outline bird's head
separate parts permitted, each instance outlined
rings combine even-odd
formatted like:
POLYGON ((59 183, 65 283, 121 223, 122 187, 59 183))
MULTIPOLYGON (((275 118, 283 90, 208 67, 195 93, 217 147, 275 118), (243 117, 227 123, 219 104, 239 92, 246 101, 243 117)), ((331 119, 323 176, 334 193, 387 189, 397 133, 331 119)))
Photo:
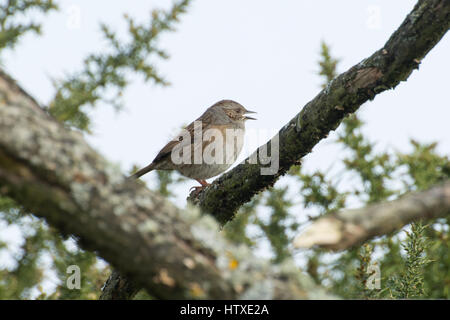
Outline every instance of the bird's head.
POLYGON ((256 112, 247 110, 247 109, 240 104, 234 101, 230 100, 223 100, 216 103, 216 106, 220 107, 227 115, 231 120, 235 121, 256 120, 255 118, 247 116, 247 114, 257 113, 256 112))

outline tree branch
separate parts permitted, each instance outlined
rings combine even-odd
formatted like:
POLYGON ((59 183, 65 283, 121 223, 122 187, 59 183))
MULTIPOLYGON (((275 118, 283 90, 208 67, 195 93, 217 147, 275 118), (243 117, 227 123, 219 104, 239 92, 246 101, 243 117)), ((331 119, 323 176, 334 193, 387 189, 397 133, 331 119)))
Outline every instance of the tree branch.
POLYGON ((298 248, 309 248, 315 246, 333 250, 343 250, 362 243, 375 237, 391 233, 418 219, 429 220, 450 215, 450 179, 445 182, 436 186, 426 191, 410 193, 394 201, 372 205, 364 208, 351 210, 345 210, 335 213, 329 214, 315 221, 300 235, 294 241, 294 246, 298 248))
MULTIPOLYGON (((309 153, 318 142, 327 137, 330 131, 335 130, 347 115, 354 112, 365 102, 385 90, 395 88, 400 81, 406 81, 413 70, 418 68, 423 58, 439 41, 447 31, 450 25, 450 2, 445 0, 420 0, 402 24, 393 34, 383 48, 337 77, 279 131, 279 170, 273 175, 260 175, 262 164, 248 164, 250 158, 260 154, 265 154, 265 150, 271 150, 270 142, 256 150, 254 154, 239 165, 213 182, 211 186, 198 195, 190 195, 189 200, 200 207, 202 211, 212 214, 222 225, 231 220, 241 205, 249 201, 256 194, 270 187, 295 164, 299 164, 302 157, 309 153)), ((110 285, 106 286, 102 299, 115 296, 124 297, 120 292, 123 284, 128 281, 122 276, 120 281, 110 279, 110 285)), ((119 273, 114 275, 118 279, 119 273)))
MULTIPOLYGON (((260 170, 264 165, 249 164, 250 157, 233 169, 216 180, 196 198, 191 194, 190 199, 201 207, 202 211, 212 214, 223 225, 232 218, 241 205, 249 201, 256 194, 270 187, 295 164, 299 164, 302 157, 309 153, 318 142, 327 137, 331 130, 335 130, 347 115, 354 112, 365 102, 372 99, 378 94, 386 90, 395 88, 401 81, 406 81, 414 69, 418 69, 422 59, 440 40, 450 27, 450 0, 420 0, 398 29, 392 35, 384 46, 373 54, 334 79, 290 121, 279 131, 279 170, 273 175, 261 175, 260 170)), ((264 154, 264 148, 270 149, 270 141, 256 150, 255 154, 264 154)))
POLYGON ((276 266, 253 256, 246 246, 237 247, 225 241, 218 231, 218 225, 212 217, 200 214, 198 208, 179 209, 160 196, 135 181, 128 180, 112 165, 87 145, 80 134, 66 129, 51 117, 5 73, 0 70, 0 194, 10 197, 22 205, 25 210, 43 218, 63 233, 76 235, 82 248, 96 252, 139 287, 146 288, 155 298, 203 298, 232 299, 239 298, 272 299, 325 298, 329 296, 306 276, 300 273, 291 260, 276 266))
MULTIPOLYGON (((36 215, 44 218, 63 232, 77 235, 83 248, 94 250, 138 284, 143 286, 157 298, 234 298, 238 297, 257 298, 300 298, 318 294, 321 290, 313 286, 288 263, 275 267, 253 257, 246 248, 237 248, 225 242, 214 229, 217 225, 206 216, 201 218, 195 209, 191 208, 183 212, 159 196, 137 184, 129 182, 101 157, 90 149, 79 134, 67 131, 40 109, 36 103, 11 81, 4 73, 0 73, 0 193, 10 196, 36 215)), ((275 175, 260 175, 261 165, 242 164, 215 181, 213 185, 202 193, 197 200, 203 210, 214 215, 222 224, 231 219, 239 207, 259 192, 272 185, 332 130, 336 129, 345 116, 357 110, 360 105, 384 90, 393 88, 401 81, 406 80, 422 59, 446 33, 450 24, 450 2, 446 0, 420 0, 413 10, 383 48, 336 78, 279 132, 279 169, 275 175)), ((262 153, 260 147, 255 154, 262 153)))

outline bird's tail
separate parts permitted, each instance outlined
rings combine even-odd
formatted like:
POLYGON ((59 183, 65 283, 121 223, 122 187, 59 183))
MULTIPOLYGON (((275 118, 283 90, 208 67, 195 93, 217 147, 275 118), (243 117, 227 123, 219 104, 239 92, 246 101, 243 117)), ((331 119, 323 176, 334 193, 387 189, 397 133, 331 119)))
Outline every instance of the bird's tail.
POLYGON ((135 173, 128 178, 134 179, 137 179, 143 175, 153 170, 156 164, 152 163, 151 164, 139 170, 135 173))

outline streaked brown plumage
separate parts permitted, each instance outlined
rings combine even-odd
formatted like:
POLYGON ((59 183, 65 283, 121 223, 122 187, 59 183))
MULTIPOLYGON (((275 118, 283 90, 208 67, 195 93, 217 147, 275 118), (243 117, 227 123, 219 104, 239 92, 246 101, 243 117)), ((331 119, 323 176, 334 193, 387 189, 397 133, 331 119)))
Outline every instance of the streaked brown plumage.
MULTIPOLYGON (((137 178, 153 170, 176 170, 183 175, 196 180, 203 186, 194 188, 200 189, 209 184, 204 180, 213 177, 227 170, 236 160, 242 148, 245 129, 245 121, 253 118, 244 115, 255 112, 247 110, 237 102, 230 100, 223 100, 216 103, 205 111, 198 119, 187 126, 183 132, 178 135, 164 147, 161 150, 150 164, 136 172, 132 177, 137 178), (195 162, 194 156, 196 151, 204 157, 209 144, 213 142, 216 138, 207 137, 207 132, 213 134, 222 135, 224 141, 222 155, 219 148, 210 153, 215 157, 218 150, 217 159, 224 159, 215 163, 208 163, 202 160, 201 163, 195 162), (190 149, 190 161, 178 163, 174 163, 173 158, 173 153, 177 152, 182 156, 184 151, 190 149), (232 131, 235 135, 235 137, 229 135, 232 131), (225 152, 230 150, 232 147, 232 152, 225 152)), ((186 153, 186 157, 189 158, 189 153, 186 153)), ((215 148, 211 144, 210 149, 215 148)))

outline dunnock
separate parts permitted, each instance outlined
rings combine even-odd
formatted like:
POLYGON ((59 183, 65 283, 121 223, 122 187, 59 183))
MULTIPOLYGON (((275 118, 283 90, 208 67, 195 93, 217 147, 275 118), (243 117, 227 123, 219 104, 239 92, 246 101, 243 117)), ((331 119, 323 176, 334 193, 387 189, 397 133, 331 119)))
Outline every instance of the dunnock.
POLYGON ((254 112, 247 110, 240 104, 231 100, 222 100, 207 109, 198 119, 187 126, 176 138, 171 141, 160 151, 151 164, 137 171, 132 177, 137 178, 153 170, 176 170, 185 176, 196 180, 202 185, 194 188, 198 191, 209 185, 205 180, 220 174, 227 170, 236 160, 242 148, 245 129, 245 121, 255 119, 245 115, 254 112))

